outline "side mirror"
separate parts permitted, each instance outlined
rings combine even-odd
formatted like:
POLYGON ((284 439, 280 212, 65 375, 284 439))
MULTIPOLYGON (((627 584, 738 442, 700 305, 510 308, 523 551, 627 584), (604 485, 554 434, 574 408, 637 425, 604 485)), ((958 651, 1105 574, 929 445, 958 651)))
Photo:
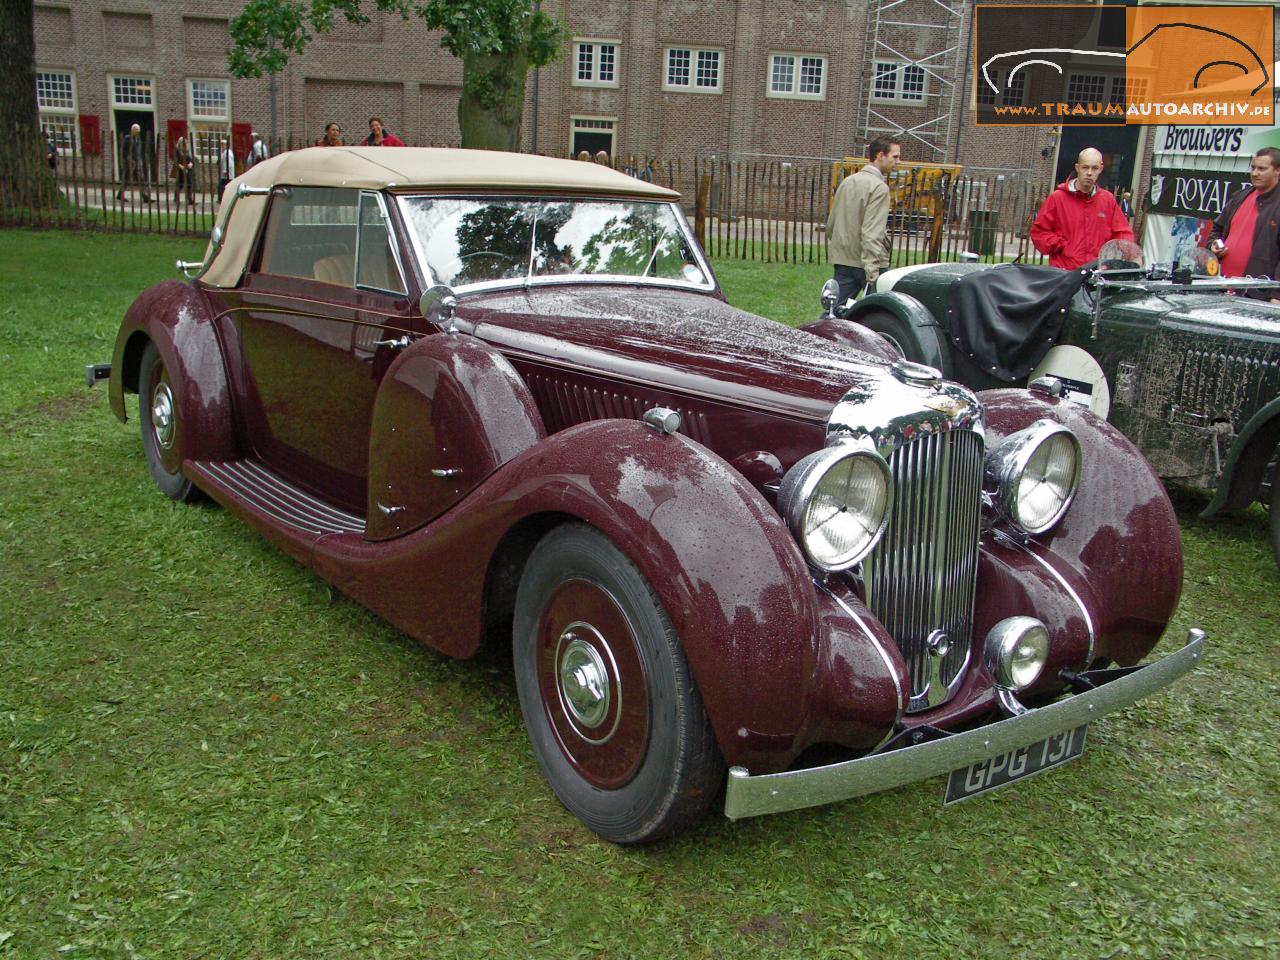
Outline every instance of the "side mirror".
POLYGON ((820 297, 824 317, 831 317, 839 294, 839 283, 833 278, 827 280, 822 287, 820 297))
POLYGON ((456 296, 451 287, 441 284, 436 284, 424 291, 419 302, 419 306, 422 317, 429 322, 445 326, 452 320, 456 312, 457 302, 456 296))

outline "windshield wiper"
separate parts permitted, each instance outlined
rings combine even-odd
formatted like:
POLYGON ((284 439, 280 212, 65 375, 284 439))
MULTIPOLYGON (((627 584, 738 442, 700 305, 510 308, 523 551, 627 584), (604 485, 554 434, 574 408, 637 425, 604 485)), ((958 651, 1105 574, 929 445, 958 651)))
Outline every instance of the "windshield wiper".
POLYGON ((534 217, 531 230, 530 248, 525 280, 526 288, 530 287, 533 270, 534 261, 537 249, 536 238, 536 233, 540 212, 543 205, 541 204, 534 210, 534 217))
POLYGON ((667 234, 667 230, 663 229, 661 233, 655 241, 653 251, 641 275, 642 276, 648 276, 650 270, 654 265, 658 254, 661 249, 662 243, 666 238, 667 234))

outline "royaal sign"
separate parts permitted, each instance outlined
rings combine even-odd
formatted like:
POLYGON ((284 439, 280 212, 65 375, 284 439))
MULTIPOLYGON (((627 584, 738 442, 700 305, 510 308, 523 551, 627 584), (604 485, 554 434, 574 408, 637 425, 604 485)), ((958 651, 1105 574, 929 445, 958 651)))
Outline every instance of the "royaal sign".
POLYGON ((1225 172, 1179 168, 1165 168, 1153 171, 1148 193, 1150 213, 1192 217, 1198 220, 1216 218, 1232 194, 1249 183, 1248 172, 1225 172))

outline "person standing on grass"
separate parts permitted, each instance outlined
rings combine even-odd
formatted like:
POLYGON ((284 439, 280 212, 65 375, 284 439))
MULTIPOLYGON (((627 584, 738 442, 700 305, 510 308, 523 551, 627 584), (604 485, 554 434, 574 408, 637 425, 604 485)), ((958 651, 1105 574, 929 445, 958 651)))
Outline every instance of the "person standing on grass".
POLYGON ((187 205, 194 205, 195 178, 194 165, 194 159, 186 137, 182 136, 178 138, 174 146, 174 157, 173 164, 175 176, 175 186, 174 203, 179 204, 184 187, 187 194, 187 205))
POLYGON ((259 163, 269 158, 269 150, 258 132, 254 131, 251 135, 252 143, 246 159, 245 166, 246 170, 259 163))
POLYGON ((220 201, 228 184, 236 176, 235 165, 236 161, 234 152, 229 141, 223 139, 220 144, 218 163, 219 181, 217 195, 220 201))
POLYGON ((134 122, 122 142, 122 155, 124 163, 124 181, 116 196, 119 201, 125 201, 128 188, 131 182, 138 186, 142 202, 151 203, 149 180, 147 173, 145 141, 139 124, 134 122))
POLYGON ((889 248, 887 226, 890 202, 887 178, 897 167, 901 154, 901 142, 883 136, 872 141, 867 148, 869 162, 856 173, 844 179, 837 190, 829 215, 826 228, 829 251, 839 289, 837 303, 842 305, 876 280, 889 263, 889 248))
POLYGON ((1040 207, 1030 232, 1031 240, 1038 251, 1049 256, 1049 266, 1071 270, 1096 260, 1103 245, 1110 240, 1134 240, 1133 230, 1112 192, 1098 188, 1097 182, 1103 170, 1103 158, 1100 151, 1091 147, 1080 151, 1075 166, 1075 177, 1070 177, 1055 189, 1040 207))

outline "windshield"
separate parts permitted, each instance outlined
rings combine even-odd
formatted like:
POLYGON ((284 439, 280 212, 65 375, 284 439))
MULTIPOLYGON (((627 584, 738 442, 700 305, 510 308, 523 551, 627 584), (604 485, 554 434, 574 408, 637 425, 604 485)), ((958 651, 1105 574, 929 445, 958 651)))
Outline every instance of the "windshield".
POLYGON ((413 237, 415 249, 431 282, 457 287, 486 282, 574 277, 619 278, 634 281, 676 282, 710 288, 711 281, 687 237, 683 221, 672 204, 623 200, 426 197, 400 197, 401 211, 413 237))

